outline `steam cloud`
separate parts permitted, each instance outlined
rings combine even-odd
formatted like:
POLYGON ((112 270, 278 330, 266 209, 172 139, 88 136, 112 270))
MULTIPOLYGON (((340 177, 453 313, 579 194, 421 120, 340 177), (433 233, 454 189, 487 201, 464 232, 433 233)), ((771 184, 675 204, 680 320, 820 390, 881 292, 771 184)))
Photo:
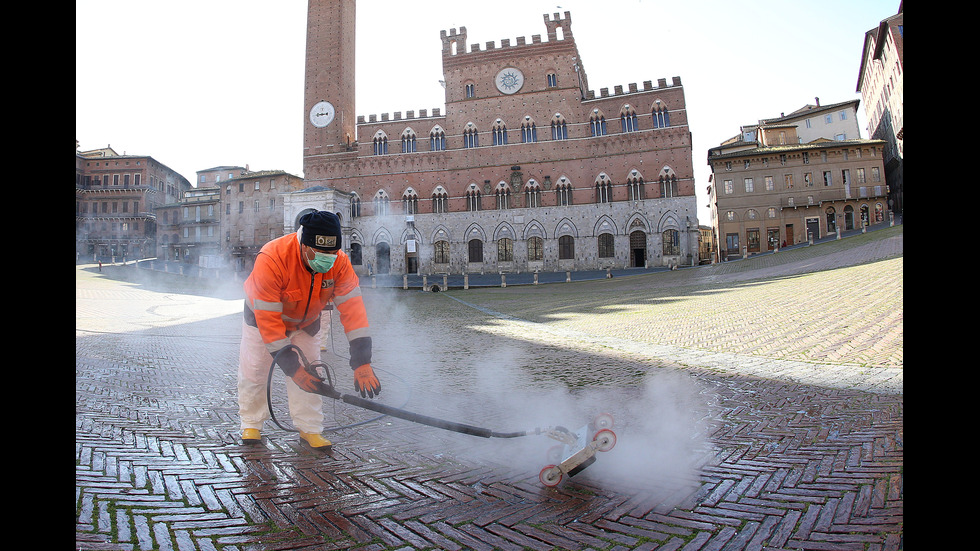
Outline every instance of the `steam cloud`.
MULTIPOLYGON (((571 479, 599 486, 610 485, 669 495, 684 496, 697 485, 697 462, 703 449, 701 421, 706 417, 704 399, 697 381, 682 371, 636 364, 638 385, 601 384, 571 388, 559 378, 563 370, 594 370, 598 382, 608 358, 574 355, 592 365, 571 366, 537 343, 464 332, 449 318, 429 319, 418 325, 415 297, 404 303, 405 293, 372 290, 367 298, 375 344, 375 366, 384 387, 383 402, 421 414, 501 432, 510 432, 560 426, 577 433, 600 413, 612 414, 617 442, 612 451, 596 453, 596 462, 571 479)), ((447 461, 455 459, 493 469, 496 474, 537 481, 537 475, 545 465, 555 463, 548 451, 561 443, 544 435, 489 439, 432 428, 397 419, 389 419, 389 430, 410 431, 420 453, 447 461)), ((449 300, 432 293, 420 293, 418 300, 449 300)))

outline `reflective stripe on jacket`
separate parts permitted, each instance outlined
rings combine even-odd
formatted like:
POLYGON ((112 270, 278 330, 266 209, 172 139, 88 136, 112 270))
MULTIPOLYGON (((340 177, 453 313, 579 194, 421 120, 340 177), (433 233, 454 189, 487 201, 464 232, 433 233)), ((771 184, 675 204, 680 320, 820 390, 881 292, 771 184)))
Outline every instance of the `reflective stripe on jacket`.
POLYGON ((273 354, 290 344, 289 335, 294 331, 319 323, 321 311, 328 302, 334 301, 351 348, 351 367, 357 367, 371 361, 371 345, 370 330, 357 276, 346 253, 337 250, 338 257, 330 271, 324 274, 310 272, 301 258, 301 246, 296 232, 267 242, 257 255, 252 272, 244 283, 246 315, 246 322, 252 324, 251 319, 254 314, 254 324, 258 329, 269 352, 273 354))

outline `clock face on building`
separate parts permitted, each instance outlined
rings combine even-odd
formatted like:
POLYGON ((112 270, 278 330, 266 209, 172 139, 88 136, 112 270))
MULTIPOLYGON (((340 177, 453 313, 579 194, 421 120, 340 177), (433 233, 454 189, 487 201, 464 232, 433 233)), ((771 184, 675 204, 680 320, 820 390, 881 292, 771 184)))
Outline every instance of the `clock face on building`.
POLYGON ((508 67, 499 71, 495 78, 495 84, 498 90, 505 94, 513 94, 520 90, 524 83, 524 75, 520 70, 512 67, 508 67))
POLYGON ((314 105, 310 112, 310 121, 313 126, 320 128, 326 127, 334 120, 335 114, 334 106, 329 101, 321 101, 314 105))

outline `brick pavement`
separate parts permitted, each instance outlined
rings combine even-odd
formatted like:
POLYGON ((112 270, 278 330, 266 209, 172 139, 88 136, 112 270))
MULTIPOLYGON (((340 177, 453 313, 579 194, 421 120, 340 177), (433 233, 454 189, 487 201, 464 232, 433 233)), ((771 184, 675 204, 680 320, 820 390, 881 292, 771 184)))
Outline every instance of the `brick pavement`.
MULTIPOLYGON (((443 418, 504 430, 583 422, 600 410, 613 413, 618 444, 582 473, 548 489, 537 478, 554 441, 544 437, 483 439, 374 415, 334 401, 325 406, 335 450, 328 457, 300 447, 294 434, 268 426, 262 447, 239 446, 235 377, 241 304, 234 289, 211 289, 213 297, 191 294, 185 284, 149 282, 146 275, 123 272, 129 283, 81 266, 76 273, 76 549, 274 550, 313 549, 656 549, 682 550, 799 549, 885 550, 903 548, 902 232, 900 228, 729 264, 601 281, 432 293, 366 288, 385 403, 443 418), (848 306, 827 316, 826 301, 848 306)), ((329 348, 341 391, 350 385, 349 372, 329 348)), ((277 395, 277 418, 289 422, 277 395)))

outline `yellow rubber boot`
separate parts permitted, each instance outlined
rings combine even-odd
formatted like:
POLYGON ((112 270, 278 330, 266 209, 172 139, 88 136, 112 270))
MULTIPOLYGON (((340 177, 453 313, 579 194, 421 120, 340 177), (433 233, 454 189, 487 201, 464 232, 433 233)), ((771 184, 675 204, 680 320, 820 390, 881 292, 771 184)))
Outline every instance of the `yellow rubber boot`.
POLYGON ((242 438, 243 444, 247 444, 251 445, 260 443, 261 439, 260 429, 248 428, 243 430, 242 434, 242 438))
POLYGON ((306 444, 315 449, 328 449, 332 446, 331 442, 318 433, 310 433, 300 432, 300 437, 306 444))

